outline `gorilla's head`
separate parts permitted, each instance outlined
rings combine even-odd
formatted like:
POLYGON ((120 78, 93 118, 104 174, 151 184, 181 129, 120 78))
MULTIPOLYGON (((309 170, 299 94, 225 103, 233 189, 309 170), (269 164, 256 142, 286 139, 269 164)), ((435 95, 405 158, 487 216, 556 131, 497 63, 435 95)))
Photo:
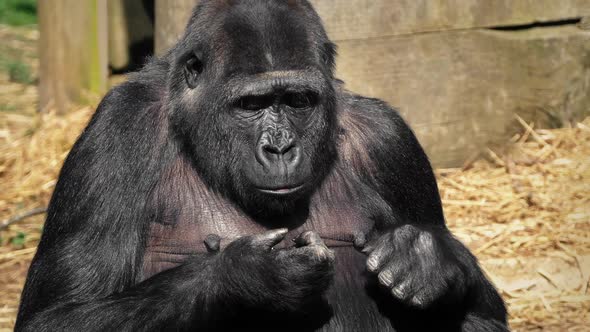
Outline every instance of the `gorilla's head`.
POLYGON ((169 92, 172 123, 185 152, 190 155, 199 173, 210 187, 227 196, 253 214, 278 214, 287 212, 311 194, 328 171, 335 157, 336 100, 333 84, 334 46, 328 38, 317 14, 306 0, 210 0, 201 2, 194 12, 182 40, 166 55, 171 63, 169 75, 169 92))

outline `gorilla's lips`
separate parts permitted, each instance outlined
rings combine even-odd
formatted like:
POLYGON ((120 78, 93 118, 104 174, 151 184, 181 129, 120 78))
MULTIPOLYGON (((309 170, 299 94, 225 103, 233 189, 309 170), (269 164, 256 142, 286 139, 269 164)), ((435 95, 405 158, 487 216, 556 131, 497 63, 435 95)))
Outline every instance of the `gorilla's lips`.
POLYGON ((266 194, 284 196, 288 195, 293 194, 303 189, 304 185, 300 184, 301 185, 290 186, 286 185, 286 186, 270 188, 258 188, 259 191, 266 194))

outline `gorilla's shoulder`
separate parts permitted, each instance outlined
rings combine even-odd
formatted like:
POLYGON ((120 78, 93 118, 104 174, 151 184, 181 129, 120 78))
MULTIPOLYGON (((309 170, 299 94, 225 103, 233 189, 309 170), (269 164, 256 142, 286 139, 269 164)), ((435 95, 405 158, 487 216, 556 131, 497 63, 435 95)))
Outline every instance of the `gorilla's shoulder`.
POLYGON ((348 92, 341 93, 340 116, 339 114, 341 128, 346 132, 356 132, 363 137, 365 144, 373 144, 375 139, 382 143, 392 140, 397 141, 400 137, 411 133, 411 130, 397 110, 386 102, 380 99, 367 97, 348 92))
POLYGON ((142 118, 145 118, 146 113, 157 113, 162 106, 166 89, 168 67, 165 62, 156 59, 148 62, 143 69, 138 72, 130 74, 126 81, 112 88, 105 96, 99 105, 96 112, 95 117, 105 117, 109 119, 120 123, 130 121, 138 121, 142 118))

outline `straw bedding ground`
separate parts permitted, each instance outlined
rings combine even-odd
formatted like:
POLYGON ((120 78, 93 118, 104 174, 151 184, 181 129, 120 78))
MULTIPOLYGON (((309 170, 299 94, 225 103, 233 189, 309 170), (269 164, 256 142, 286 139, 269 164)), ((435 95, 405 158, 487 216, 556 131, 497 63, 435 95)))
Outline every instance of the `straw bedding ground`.
MULTIPOLYGON (((584 331, 590 324, 590 294, 587 289, 590 273, 590 118, 569 128, 552 130, 535 130, 519 119, 523 127, 523 133, 514 137, 509 147, 501 154, 488 149, 486 157, 461 169, 446 169, 437 171, 447 219, 455 234, 475 252, 485 270, 500 289, 509 307, 511 325, 514 331, 584 331)), ((32 115, 0 113, 0 222, 35 208, 46 206, 62 161, 92 112, 89 107, 60 118, 52 114, 32 115)), ((0 330, 13 327, 20 292, 27 268, 40 235, 44 216, 40 214, 17 222, 0 233, 3 242, 0 248, 0 330)))
POLYGON ((439 181, 447 218, 452 229, 477 255, 487 272, 501 290, 510 310, 512 328, 516 331, 587 331, 590 324, 590 294, 587 289, 590 273, 590 118, 572 128, 549 130, 535 130, 518 118, 523 127, 524 133, 513 138, 514 144, 500 156, 488 149, 488 161, 480 160, 465 170, 438 170, 439 181))

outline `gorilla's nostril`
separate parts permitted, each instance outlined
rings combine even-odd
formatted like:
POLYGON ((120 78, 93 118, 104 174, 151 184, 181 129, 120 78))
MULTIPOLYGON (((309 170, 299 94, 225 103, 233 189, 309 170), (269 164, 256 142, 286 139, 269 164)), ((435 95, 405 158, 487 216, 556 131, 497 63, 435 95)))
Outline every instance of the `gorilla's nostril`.
POLYGON ((271 154, 281 154, 281 151, 276 147, 272 145, 265 145, 263 148, 264 152, 271 154))
POLYGON ((295 146, 294 144, 287 144, 279 146, 277 146, 272 144, 268 144, 263 146, 263 151, 270 154, 274 154, 283 156, 289 153, 295 146))

